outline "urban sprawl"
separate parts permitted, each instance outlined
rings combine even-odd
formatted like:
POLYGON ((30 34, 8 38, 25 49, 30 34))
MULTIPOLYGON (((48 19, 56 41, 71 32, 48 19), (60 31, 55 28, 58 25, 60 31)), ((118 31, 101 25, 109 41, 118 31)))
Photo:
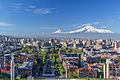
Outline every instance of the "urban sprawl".
POLYGON ((119 79, 120 73, 120 42, 119 40, 105 39, 107 40, 100 39, 96 39, 92 40, 88 39, 62 39, 48 38, 44 39, 28 38, 20 38, 4 36, 0 36, 0 78, 4 80, 6 79, 17 80, 27 80, 25 79, 31 80, 38 79, 36 80, 43 79, 75 79, 75 78, 83 80, 86 78, 89 80, 106 79, 119 79))

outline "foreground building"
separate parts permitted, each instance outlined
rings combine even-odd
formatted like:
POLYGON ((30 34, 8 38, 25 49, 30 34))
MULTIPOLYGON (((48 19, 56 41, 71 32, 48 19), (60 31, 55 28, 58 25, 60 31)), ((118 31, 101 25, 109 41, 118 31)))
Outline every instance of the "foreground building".
POLYGON ((31 61, 26 61, 28 62, 24 62, 22 65, 18 67, 18 74, 21 75, 22 78, 28 77, 28 76, 32 75, 32 70, 33 62, 31 61))

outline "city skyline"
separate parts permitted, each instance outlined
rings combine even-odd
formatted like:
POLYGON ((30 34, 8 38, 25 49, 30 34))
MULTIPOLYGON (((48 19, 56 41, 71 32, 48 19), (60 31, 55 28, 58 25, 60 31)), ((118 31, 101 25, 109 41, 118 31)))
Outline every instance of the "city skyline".
POLYGON ((120 17, 119 13, 120 15, 119 5, 120 1, 119 0, 113 1, 115 0, 99 0, 101 1, 95 0, 90 1, 86 0, 75 0, 77 1, 71 0, 60 0, 62 1, 54 0, 14 0, 8 1, 10 0, 5 0, 0 3, 0 34, 15 35, 28 35, 48 33, 51 33, 59 29, 66 31, 74 30, 82 27, 81 26, 81 25, 86 24, 91 24, 98 28, 107 28, 113 31, 114 32, 119 33, 119 29, 120 22, 119 24, 120 17))
POLYGON ((68 79, 73 80, 71 79, 90 80, 112 80, 116 79, 120 80, 120 26, 120 0, 1 0, 0 5, 0 80, 26 80, 55 79, 68 79))

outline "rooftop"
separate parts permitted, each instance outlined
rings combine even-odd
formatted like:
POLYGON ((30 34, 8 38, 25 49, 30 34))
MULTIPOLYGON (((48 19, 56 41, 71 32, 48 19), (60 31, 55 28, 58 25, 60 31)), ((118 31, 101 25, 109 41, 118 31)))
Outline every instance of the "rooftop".
POLYGON ((33 62, 31 61, 26 61, 28 62, 24 62, 19 68, 20 69, 32 69, 33 62))

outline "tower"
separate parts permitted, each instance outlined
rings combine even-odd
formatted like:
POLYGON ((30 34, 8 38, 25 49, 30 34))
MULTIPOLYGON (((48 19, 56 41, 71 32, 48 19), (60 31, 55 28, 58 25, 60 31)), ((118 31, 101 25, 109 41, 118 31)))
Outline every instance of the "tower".
POLYGON ((115 40, 114 45, 114 49, 117 50, 117 42, 115 40))
POLYGON ((103 72, 104 78, 108 79, 109 77, 109 59, 106 59, 106 62, 103 66, 103 72))
POLYGON ((11 70, 10 68, 11 72, 10 70, 11 74, 10 72, 11 78, 11 80, 14 80, 14 60, 13 53, 11 53, 11 68, 10 66, 11 70))
POLYGON ((66 49, 67 45, 67 41, 66 40, 63 44, 63 48, 64 46, 66 49))
POLYGON ((75 39, 73 43, 73 48, 77 48, 75 39))

